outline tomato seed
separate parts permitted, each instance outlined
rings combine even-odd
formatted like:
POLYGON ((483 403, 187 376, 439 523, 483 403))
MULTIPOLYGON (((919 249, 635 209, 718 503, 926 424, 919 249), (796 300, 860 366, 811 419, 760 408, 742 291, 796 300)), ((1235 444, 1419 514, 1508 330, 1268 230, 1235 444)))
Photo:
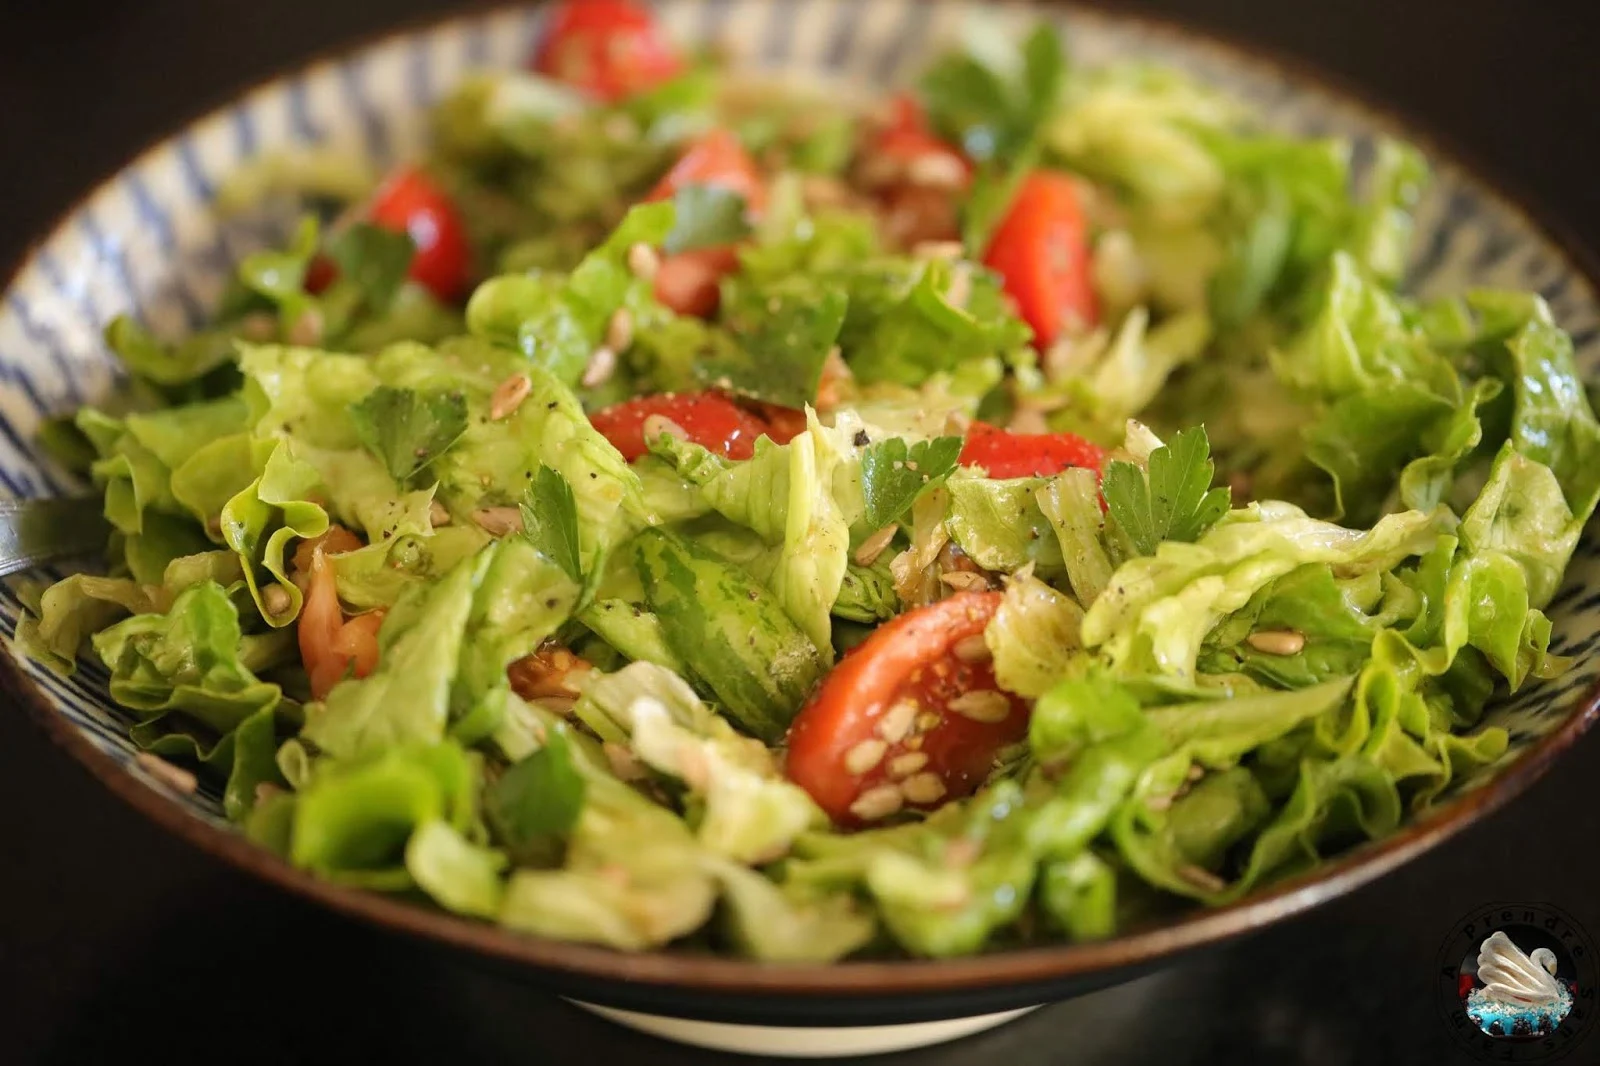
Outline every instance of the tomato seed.
POLYGON ((430 502, 429 517, 431 526, 438 527, 450 524, 451 516, 447 508, 439 500, 435 499, 430 502))

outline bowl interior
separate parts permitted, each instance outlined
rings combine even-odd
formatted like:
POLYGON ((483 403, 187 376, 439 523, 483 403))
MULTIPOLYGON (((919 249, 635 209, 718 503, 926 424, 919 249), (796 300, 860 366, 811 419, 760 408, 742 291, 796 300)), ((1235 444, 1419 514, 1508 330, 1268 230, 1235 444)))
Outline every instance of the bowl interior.
MULTIPOLYGON (((42 420, 94 400, 116 386, 121 372, 99 337, 104 323, 117 313, 133 313, 159 333, 177 334, 200 324, 237 258, 286 234, 288 212, 264 209, 223 219, 214 206, 225 176, 257 156, 320 147, 361 154, 379 168, 418 150, 425 139, 425 108, 469 69, 515 67, 540 29, 537 8, 492 11, 406 34, 272 82, 151 149, 86 198, 23 262, 0 306, 0 492, 19 497, 65 494, 79 487, 32 444, 42 420)), ((722 0, 662 0, 661 15, 680 39, 719 44, 743 65, 788 77, 818 77, 862 88, 905 80, 958 27, 967 6, 961 2, 803 0, 733 3, 722 0)), ((1521 212, 1452 165, 1442 162, 1420 213, 1411 288, 1426 295, 1485 285, 1533 289, 1544 295, 1576 342, 1580 366, 1600 377, 1600 307, 1592 285, 1561 249, 1521 212)), ((1271 125, 1290 132, 1353 136, 1360 165, 1385 121, 1352 103, 1233 50, 1166 28, 1068 8, 1013 5, 993 10, 1019 26, 1041 16, 1061 20, 1079 63, 1138 56, 1183 68, 1253 104, 1271 125)), ((1587 655, 1600 640, 1600 544, 1586 536, 1549 611, 1555 626, 1553 649, 1579 658, 1566 676, 1496 702, 1488 718, 1510 730, 1511 748, 1501 762, 1456 787, 1469 792, 1523 758, 1574 715, 1600 675, 1600 658, 1587 655)), ((87 663, 69 680, 20 659, 20 670, 55 714, 126 771, 140 777, 126 719, 109 702, 104 670, 87 663)), ((0 587, 0 633, 13 637, 22 607, 14 583, 0 587)), ((201 820, 222 823, 217 794, 170 799, 201 820)))

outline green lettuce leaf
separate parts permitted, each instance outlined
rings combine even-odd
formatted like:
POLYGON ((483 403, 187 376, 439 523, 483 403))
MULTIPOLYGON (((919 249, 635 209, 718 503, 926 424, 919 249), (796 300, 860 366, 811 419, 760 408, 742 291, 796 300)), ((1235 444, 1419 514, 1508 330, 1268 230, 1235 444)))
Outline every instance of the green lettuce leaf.
POLYGON ((829 962, 842 958, 865 946, 876 932, 876 921, 852 897, 841 894, 812 892, 774 883, 761 874, 730 862, 719 862, 711 867, 722 888, 724 935, 742 955, 768 962, 829 962))
POLYGON ((761 742, 736 732, 728 722, 703 705, 688 684, 671 671, 651 663, 637 662, 618 672, 589 680, 581 697, 586 722, 593 711, 604 715, 628 736, 633 753, 648 767, 679 781, 702 806, 695 836, 708 850, 746 864, 767 863, 783 855, 797 835, 826 821, 806 793, 783 778, 771 753, 761 742))
POLYGON ((1331 563, 1348 576, 1391 569, 1405 558, 1426 552, 1436 541, 1441 516, 1412 511, 1386 516, 1371 531, 1355 531, 1310 518, 1290 504, 1256 504, 1231 514, 1193 544, 1164 542, 1154 555, 1132 559, 1117 570, 1107 590, 1089 607, 1083 625, 1083 640, 1119 672, 1161 674, 1183 679, 1192 678, 1201 642, 1218 622, 1246 605, 1258 590, 1305 563, 1331 563))
MULTIPOLYGON (((480 773, 479 758, 448 742, 432 745, 399 745, 359 760, 320 760, 307 784, 294 795, 287 857, 297 866, 333 880, 364 887, 395 891, 409 889, 416 883, 408 869, 408 845, 419 828, 440 820, 460 833, 469 828, 475 818, 480 773)), ((436 855, 420 854, 416 865, 437 871, 436 855)), ((438 842, 421 850, 430 853, 438 842)))
POLYGON ((984 640, 993 656, 994 675, 1001 688, 1025 697, 1038 698, 1064 677, 1080 668, 1082 610, 1073 600, 1024 571, 1010 577, 1000 605, 984 632, 984 640))

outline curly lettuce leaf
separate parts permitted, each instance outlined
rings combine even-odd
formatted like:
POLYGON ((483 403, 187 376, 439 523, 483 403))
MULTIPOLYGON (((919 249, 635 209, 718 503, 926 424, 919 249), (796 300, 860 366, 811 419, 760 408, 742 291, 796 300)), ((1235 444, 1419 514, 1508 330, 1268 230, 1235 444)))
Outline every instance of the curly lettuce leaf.
POLYGON ((697 840, 711 851, 742 863, 765 863, 783 855, 798 834, 825 821, 807 793, 784 779, 765 744, 736 732, 729 723, 705 706, 681 677, 656 664, 637 662, 616 673, 592 679, 584 688, 581 704, 611 719, 628 737, 633 752, 645 765, 680 782, 703 806, 696 832, 697 840))
POLYGON ((463 644, 478 582, 494 558, 492 550, 459 564, 437 584, 413 591, 387 615, 379 633, 380 655, 378 668, 366 678, 349 678, 335 686, 322 703, 308 706, 301 737, 336 759, 357 759, 404 745, 437 744, 444 739, 452 692, 460 667, 463 644))
POLYGON ((1071 599, 1026 572, 1014 574, 1008 582, 1000 606, 984 631, 984 641, 992 654, 995 678, 1002 689, 1030 698, 1040 697, 1062 678, 1080 668, 1082 609, 1071 599))
POLYGON ((711 867, 722 889, 724 935, 742 955, 767 962, 830 962, 847 956, 866 945, 876 932, 876 922, 870 913, 848 895, 810 891, 790 885, 775 884, 762 874, 733 863, 719 862, 711 867))
POLYGON ((409 889, 417 883, 407 869, 408 846, 419 828, 439 820, 461 833, 469 829, 475 817, 480 773, 479 759, 451 742, 426 745, 412 743, 392 747, 356 760, 320 760, 307 783, 293 797, 287 857, 295 865, 341 883, 393 891, 409 889))
POLYGON ((950 503, 944 524, 951 540, 981 567, 995 572, 1013 573, 1032 563, 1043 572, 1060 572, 1063 562, 1060 545, 1035 496, 1040 483, 1036 478, 989 479, 968 471, 958 471, 945 482, 944 489, 950 503))
POLYGON ((576 386, 595 349, 602 344, 611 317, 620 311, 636 316, 656 312, 649 282, 636 276, 627 268, 627 252, 636 243, 658 248, 673 229, 677 210, 671 201, 636 205, 600 245, 581 259, 567 276, 544 273, 507 274, 487 280, 475 290, 467 306, 467 326, 473 335, 520 352, 533 364, 566 387, 576 386))
POLYGON ((1083 640, 1120 673, 1153 673, 1183 679, 1192 678, 1201 642, 1219 621, 1241 608, 1266 584, 1307 563, 1331 563, 1350 576, 1391 569, 1405 558, 1427 552, 1437 539, 1441 516, 1413 511, 1386 516, 1371 531, 1356 531, 1313 519, 1289 504, 1256 504, 1231 514, 1193 544, 1166 542, 1154 554, 1130 560, 1116 571, 1108 588, 1089 608, 1083 624, 1083 640))

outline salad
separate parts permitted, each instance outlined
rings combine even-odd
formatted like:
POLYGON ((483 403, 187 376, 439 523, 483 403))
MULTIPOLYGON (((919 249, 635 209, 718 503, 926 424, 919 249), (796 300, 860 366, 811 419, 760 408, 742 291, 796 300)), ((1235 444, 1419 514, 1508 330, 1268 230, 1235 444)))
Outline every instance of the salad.
POLYGON ((866 105, 737 77, 676 45, 632 2, 595 0, 558 6, 527 70, 470 77, 436 108, 430 154, 370 185, 352 167, 284 160, 244 178, 253 197, 297 196, 306 218, 286 246, 244 258, 208 329, 170 342, 121 317, 105 333, 130 375, 124 392, 48 427, 44 443, 101 489, 112 534, 107 569, 36 589, 18 644, 62 673, 93 660, 155 765, 212 793, 244 833, 302 870, 535 934, 638 951, 678 944, 784 962, 880 955, 954 956, 1031 942, 1103 938, 1193 904, 1218 905, 1384 833, 1507 750, 1507 732, 1482 720, 1491 698, 1560 674, 1546 607, 1600 494, 1600 432, 1566 337, 1538 295, 1490 290, 1423 302, 1399 291, 1426 165, 1411 147, 1386 141, 1356 168, 1350 143, 1273 135, 1232 101, 1160 67, 1076 67, 1049 25, 1015 42, 980 24, 906 91, 866 105))

